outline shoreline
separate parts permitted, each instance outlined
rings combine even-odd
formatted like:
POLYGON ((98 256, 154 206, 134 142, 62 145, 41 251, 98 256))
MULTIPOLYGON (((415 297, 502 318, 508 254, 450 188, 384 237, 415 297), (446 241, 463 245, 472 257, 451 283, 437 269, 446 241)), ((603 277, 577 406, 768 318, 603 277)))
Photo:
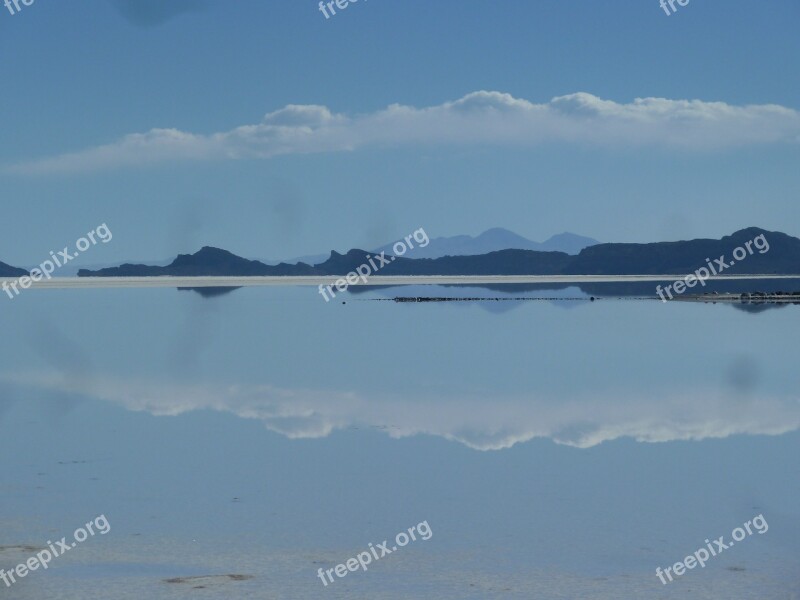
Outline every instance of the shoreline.
MULTIPOLYGON (((187 276, 117 277, 63 277, 33 282, 28 289, 76 289, 182 287, 194 288, 211 287, 307 286, 332 285, 344 275, 323 276, 187 276)), ((365 283, 360 280, 350 285, 359 287, 413 285, 533 284, 658 282, 675 280, 676 274, 658 275, 477 275, 373 276, 365 283)), ((800 279, 800 275, 748 274, 722 275, 710 278, 709 282, 716 281, 800 279)), ((19 278, 0 278, 0 283, 18 282, 19 278)))

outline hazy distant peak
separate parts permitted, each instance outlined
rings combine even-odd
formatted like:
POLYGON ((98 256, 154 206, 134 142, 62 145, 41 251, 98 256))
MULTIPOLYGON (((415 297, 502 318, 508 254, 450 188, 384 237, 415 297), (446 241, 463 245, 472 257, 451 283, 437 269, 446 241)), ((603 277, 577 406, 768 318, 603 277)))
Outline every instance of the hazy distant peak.
MULTIPOLYGON (((424 248, 416 247, 405 255, 409 258, 440 258, 446 256, 456 256, 479 255, 502 250, 526 250, 562 252, 575 255, 585 248, 600 243, 594 239, 567 232, 553 236, 543 243, 533 241, 507 229, 499 227, 494 227, 487 230, 474 237, 467 235, 459 235, 448 237, 440 237, 432 239, 429 245, 424 248)), ((392 255, 392 246, 389 244, 377 249, 378 253, 383 250, 392 255)))
POLYGON ((507 229, 498 227, 489 229, 480 234, 474 238, 467 236, 463 236, 469 239, 487 242, 492 241, 506 245, 504 249, 522 249, 516 247, 519 245, 526 245, 531 243, 535 243, 507 229))

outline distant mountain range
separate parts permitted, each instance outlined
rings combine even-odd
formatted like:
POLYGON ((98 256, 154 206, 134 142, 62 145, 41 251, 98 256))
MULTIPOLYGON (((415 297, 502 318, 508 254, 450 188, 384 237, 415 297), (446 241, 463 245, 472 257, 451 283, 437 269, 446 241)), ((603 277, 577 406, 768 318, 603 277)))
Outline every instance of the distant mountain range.
MULTIPOLYGON (((544 242, 535 242, 503 228, 492 228, 475 237, 467 235, 433 238, 426 247, 415 247, 411 258, 438 258, 446 256, 478 255, 496 251, 509 249, 562 252, 569 254, 578 254, 583 248, 600 243, 594 239, 567 232, 553 236, 544 242)), ((324 262, 329 255, 309 255, 285 262, 315 264, 324 262)), ((388 254, 392 254, 392 243, 372 250, 377 253, 384 251, 388 254)), ((268 264, 279 264, 275 261, 264 261, 268 264)))
MULTIPOLYGON (((438 258, 448 256, 480 255, 503 250, 530 250, 542 252, 562 252, 568 254, 577 254, 584 248, 601 243, 596 240, 567 232, 553 236, 543 243, 532 241, 506 229, 500 228, 492 228, 475 237, 464 235, 434 238, 425 248, 418 247, 414 248, 412 258, 438 258)), ((392 254, 392 244, 379 248, 377 252, 384 251, 388 254, 392 254)))
MULTIPOLYGON (((736 232, 719 240, 709 239, 638 244, 618 243, 597 243, 583 247, 577 254, 537 249, 499 249, 473 255, 455 255, 420 258, 416 247, 413 258, 399 257, 379 269, 379 275, 459 275, 664 274, 686 275, 720 257, 730 262, 734 250, 763 235, 769 244, 769 251, 762 253, 757 249, 725 270, 725 274, 800 274, 800 240, 782 233, 751 227, 736 232)), ((129 264, 96 270, 81 269, 78 273, 79 277, 160 276, 322 276, 345 275, 366 262, 366 257, 375 253, 356 249, 343 254, 333 251, 328 259, 315 265, 305 263, 269 265, 259 261, 242 258, 222 249, 205 247, 193 255, 182 254, 167 266, 129 264)), ((507 230, 490 230, 474 239, 464 235, 445 239, 433 253, 450 252, 477 244, 481 247, 490 247, 500 239, 509 239, 507 230)), ((589 239, 562 233, 543 244, 567 243, 577 247, 589 239)))

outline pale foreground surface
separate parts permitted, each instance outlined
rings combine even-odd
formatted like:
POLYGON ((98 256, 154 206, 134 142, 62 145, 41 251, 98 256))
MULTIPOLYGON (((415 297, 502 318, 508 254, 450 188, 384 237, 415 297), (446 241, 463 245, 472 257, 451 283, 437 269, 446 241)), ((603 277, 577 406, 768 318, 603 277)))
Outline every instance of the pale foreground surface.
POLYGON ((646 599, 673 598, 792 599, 800 588, 800 483, 794 458, 800 455, 800 408, 795 350, 800 310, 790 305, 753 313, 734 306, 649 302, 403 304, 380 302, 326 303, 310 288, 241 289, 213 299, 176 289, 66 290, 20 296, 0 314, 7 344, 0 345, 0 568, 8 570, 32 555, 18 546, 42 547, 103 513, 112 527, 8 589, 0 587, 0 598, 81 600, 203 598, 360 598, 417 599, 556 598, 646 599), (654 574, 760 513, 770 525, 766 534, 753 536, 665 587, 654 574), (434 534, 324 588, 316 570, 331 567, 425 519, 434 534))

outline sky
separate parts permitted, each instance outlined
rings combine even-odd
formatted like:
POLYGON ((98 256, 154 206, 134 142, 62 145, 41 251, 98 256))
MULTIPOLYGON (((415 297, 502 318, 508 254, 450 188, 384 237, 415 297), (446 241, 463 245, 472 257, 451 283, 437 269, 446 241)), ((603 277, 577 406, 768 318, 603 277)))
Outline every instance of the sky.
POLYGON ((0 262, 31 266, 105 222, 115 237, 79 258, 83 265, 167 259, 211 244, 250 258, 275 259, 383 245, 423 227, 430 237, 477 233, 503 226, 538 242, 565 230, 605 241, 640 242, 722 236, 751 225, 800 236, 796 195, 800 185, 800 38, 796 34, 800 5, 794 0, 693 0, 668 16, 655 0, 525 0, 485 1, 360 0, 326 19, 314 0, 85 0, 78 2, 35 1, 14 14, 0 4, 0 85, 3 113, 0 123, 0 198, 7 227, 0 241, 0 262))

